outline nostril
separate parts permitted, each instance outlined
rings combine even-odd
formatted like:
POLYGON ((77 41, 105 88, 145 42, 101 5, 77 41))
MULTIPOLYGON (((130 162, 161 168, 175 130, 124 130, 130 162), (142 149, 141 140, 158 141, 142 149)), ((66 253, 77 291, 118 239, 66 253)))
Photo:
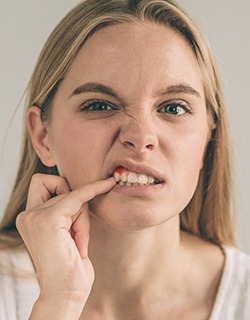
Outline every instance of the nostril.
POLYGON ((154 145, 152 144, 148 144, 146 147, 147 149, 152 151, 153 149, 154 151, 154 145))
POLYGON ((155 148, 154 144, 149 144, 143 145, 145 146, 138 144, 140 143, 133 143, 129 141, 124 141, 123 144, 128 148, 137 149, 142 151, 144 148, 144 152, 146 150, 153 151, 155 148))
POLYGON ((125 146, 130 147, 136 148, 135 147, 135 145, 131 142, 129 141, 125 141, 124 144, 125 146))

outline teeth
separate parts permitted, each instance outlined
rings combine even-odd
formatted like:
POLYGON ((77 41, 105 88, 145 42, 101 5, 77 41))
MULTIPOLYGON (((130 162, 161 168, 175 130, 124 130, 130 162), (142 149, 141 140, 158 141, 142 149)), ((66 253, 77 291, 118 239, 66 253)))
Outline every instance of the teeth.
POLYGON ((114 178, 116 182, 119 182, 120 180, 120 174, 116 172, 114 172, 114 178))
POLYGON ((153 184, 155 182, 153 177, 149 176, 148 178, 148 182, 149 184, 153 184))
POLYGON ((115 171, 114 173, 114 177, 117 183, 122 186, 137 186, 138 184, 141 185, 148 185, 153 184, 155 183, 155 179, 153 177, 144 175, 145 174, 139 174, 132 172, 125 172, 119 173, 115 171))
POLYGON ((146 185, 148 181, 148 177, 145 175, 141 174, 139 175, 138 176, 138 183, 144 185, 145 184, 146 185))
POLYGON ((138 182, 137 178, 137 174, 132 172, 130 172, 127 176, 127 182, 132 183, 137 183, 138 182))
POLYGON ((121 172, 120 179, 121 181, 126 182, 127 180, 127 175, 124 171, 122 174, 121 172))

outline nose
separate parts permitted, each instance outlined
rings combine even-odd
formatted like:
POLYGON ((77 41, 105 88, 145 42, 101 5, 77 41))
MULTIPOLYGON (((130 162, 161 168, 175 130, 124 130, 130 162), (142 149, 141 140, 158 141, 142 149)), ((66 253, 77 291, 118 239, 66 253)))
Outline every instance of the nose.
POLYGON ((119 140, 122 145, 138 154, 142 154, 147 153, 156 149, 158 145, 158 138, 157 134, 156 129, 153 123, 153 120, 147 117, 139 120, 133 119, 135 118, 130 118, 129 122, 121 126, 119 136, 119 140))

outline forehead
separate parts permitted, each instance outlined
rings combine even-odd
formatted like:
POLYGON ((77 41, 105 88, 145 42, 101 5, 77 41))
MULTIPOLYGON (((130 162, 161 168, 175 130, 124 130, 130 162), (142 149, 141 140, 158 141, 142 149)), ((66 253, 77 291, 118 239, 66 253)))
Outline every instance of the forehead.
POLYGON ((139 92, 144 89, 148 92, 159 90, 163 87, 178 83, 187 83, 192 86, 201 93, 203 93, 203 83, 200 69, 195 56, 191 48, 186 39, 170 28, 155 23, 148 22, 144 23, 129 23, 119 24, 103 28, 91 36, 82 47, 72 64, 68 73, 65 79, 65 84, 70 90, 77 86, 86 82, 100 82, 115 88, 115 89, 129 93, 139 92))

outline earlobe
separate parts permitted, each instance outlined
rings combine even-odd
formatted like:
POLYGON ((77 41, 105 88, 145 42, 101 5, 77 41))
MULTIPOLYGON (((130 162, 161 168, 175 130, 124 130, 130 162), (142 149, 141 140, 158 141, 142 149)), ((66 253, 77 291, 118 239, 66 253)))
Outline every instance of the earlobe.
POLYGON ((51 148, 50 147, 47 128, 44 126, 41 120, 40 111, 39 107, 35 106, 31 106, 28 110, 27 112, 26 125, 34 148, 38 156, 45 166, 52 167, 56 165, 51 148))

